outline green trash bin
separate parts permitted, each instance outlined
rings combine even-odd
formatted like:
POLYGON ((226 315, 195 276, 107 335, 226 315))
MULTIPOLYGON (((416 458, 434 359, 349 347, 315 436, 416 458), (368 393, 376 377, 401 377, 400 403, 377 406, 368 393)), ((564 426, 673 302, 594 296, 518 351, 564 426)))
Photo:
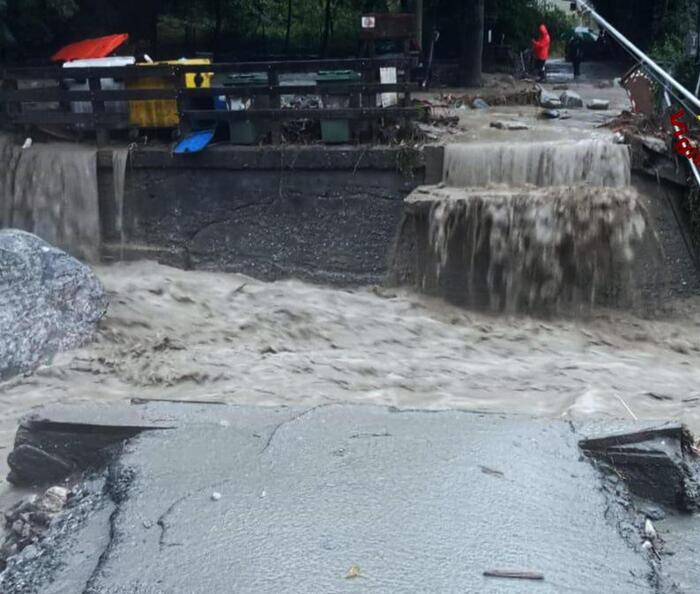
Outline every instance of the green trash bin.
MULTIPOLYGON (((259 143, 267 132, 266 128, 256 121, 250 120, 231 121, 229 126, 231 143, 242 145, 254 145, 259 143)), ((214 75, 213 87, 230 87, 233 91, 236 87, 268 85, 268 73, 260 72, 246 73, 222 75, 214 75)), ((215 97, 215 109, 234 111, 245 110, 244 99, 233 94, 215 97)), ((264 108, 269 107, 269 97, 265 95, 259 95, 252 98, 251 108, 264 108)))
MULTIPOLYGON (((352 138, 349 120, 335 120, 321 120, 321 130, 323 142, 331 144, 348 143, 352 138)), ((347 70, 335 70, 331 71, 319 71, 316 79, 318 84, 349 83, 361 81, 361 76, 358 72, 347 70)), ((335 95, 323 95, 322 101, 325 108, 335 109, 346 108, 350 106, 350 101, 348 96, 335 95)))

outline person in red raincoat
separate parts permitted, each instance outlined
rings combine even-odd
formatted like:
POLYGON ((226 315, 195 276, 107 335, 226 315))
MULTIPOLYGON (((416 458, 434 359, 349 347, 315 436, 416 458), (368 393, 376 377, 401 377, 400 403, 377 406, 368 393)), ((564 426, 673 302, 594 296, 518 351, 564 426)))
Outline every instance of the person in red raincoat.
POLYGON ((540 81, 544 81, 546 77, 546 62, 549 56, 549 53, 551 42, 550 36, 545 25, 541 24, 539 28, 539 38, 532 40, 532 51, 540 81))

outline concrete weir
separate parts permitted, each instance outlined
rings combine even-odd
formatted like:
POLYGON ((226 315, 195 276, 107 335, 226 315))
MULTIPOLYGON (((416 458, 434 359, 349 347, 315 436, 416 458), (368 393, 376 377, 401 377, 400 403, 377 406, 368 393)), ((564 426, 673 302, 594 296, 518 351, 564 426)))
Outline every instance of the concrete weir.
POLYGON ((392 256, 390 282, 409 285, 428 293, 441 295, 459 304, 496 311, 558 312, 588 308, 598 304, 653 309, 666 281, 664 250, 646 206, 650 202, 637 192, 639 181, 632 175, 629 147, 602 140, 585 140, 573 142, 506 143, 477 143, 448 145, 444 150, 441 166, 434 164, 427 178, 434 185, 417 188, 408 198, 392 256), (441 180, 436 179, 435 170, 441 170, 441 180))
MULTIPOLYGON (((663 542, 655 541, 653 551, 644 547, 645 513, 618 474, 601 470, 580 454, 579 441, 606 432, 641 428, 631 422, 577 423, 451 411, 433 412, 341 404, 302 408, 273 408, 141 401, 125 408, 57 409, 39 412, 23 427, 40 443, 49 444, 55 430, 72 437, 59 455, 113 444, 95 435, 125 435, 141 430, 113 460, 107 473, 82 483, 44 537, 28 554, 21 553, 0 577, 3 592, 81 592, 448 592, 674 592, 697 576, 695 562, 679 561, 666 573, 663 542), (515 571, 539 578, 536 582, 487 576, 515 571)), ((658 434, 668 450, 681 430, 666 427, 635 438, 653 440, 658 434)), ((675 531, 667 536, 686 543, 688 534, 675 531)), ((602 440, 588 440, 586 447, 601 450, 602 440)))
MULTIPOLYGON (((431 196, 448 195, 445 187, 496 190, 501 197, 511 190, 517 203, 534 187, 572 189, 548 190, 550 196, 570 193, 574 205, 577 196, 596 196, 595 190, 576 190, 578 186, 605 188, 605 195, 629 196, 636 179, 631 175, 629 147, 598 140, 506 144, 493 142, 416 147, 334 147, 318 146, 254 147, 214 146, 202 154, 175 157, 166 146, 112 147, 98 150, 55 143, 35 144, 24 150, 8 136, 0 136, 0 158, 7 166, 0 170, 0 225, 25 229, 85 260, 153 259, 178 267, 242 273, 269 280, 291 277, 331 284, 378 284, 387 278, 432 291, 438 284, 428 279, 438 271, 421 271, 427 260, 412 263, 413 272, 406 272, 406 264, 414 255, 415 241, 403 236, 416 212, 425 206, 426 190, 418 190, 404 202, 422 184, 439 184, 431 196)), ((658 265, 659 251, 645 247, 646 285, 654 285, 662 267, 682 290, 695 277, 682 254, 673 242, 663 267, 658 265)), ((679 238, 668 204, 648 192, 649 181, 639 202, 654 212, 646 235, 653 233, 657 222, 670 229, 662 238, 679 238)), ((460 230, 435 235, 458 238, 460 230)), ((440 255, 442 269, 451 259, 440 255)), ((432 243, 426 226, 425 244, 432 243)), ((477 265, 489 269, 488 261, 477 265)))
POLYGON ((639 196, 633 189, 552 187, 535 189, 464 189, 429 186, 419 188, 407 198, 404 218, 392 267, 395 282, 411 284, 426 292, 441 294, 460 304, 498 311, 535 311, 582 305, 589 307, 599 303, 630 306, 636 299, 635 271, 640 254, 654 253, 655 238, 639 196))

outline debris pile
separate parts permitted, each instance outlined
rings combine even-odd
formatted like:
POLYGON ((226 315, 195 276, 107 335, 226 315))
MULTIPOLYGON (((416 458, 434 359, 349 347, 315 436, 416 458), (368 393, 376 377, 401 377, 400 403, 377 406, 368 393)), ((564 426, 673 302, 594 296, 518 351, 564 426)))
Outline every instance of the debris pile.
POLYGON ((55 516, 63 510, 73 493, 69 489, 59 486, 52 486, 40 496, 32 495, 21 500, 4 514, 6 528, 8 533, 4 542, 0 548, 0 572, 4 570, 16 555, 23 552, 23 557, 29 559, 39 554, 38 548, 34 545, 39 542, 55 516))
POLYGON ((694 438, 684 426, 677 424, 669 424, 664 426, 634 432, 587 439, 580 441, 579 446, 589 456, 597 460, 612 473, 623 477, 631 492, 638 496, 687 513, 693 513, 700 510, 700 467, 694 438))
POLYGON ((460 108, 485 109, 492 106, 510 106, 535 105, 538 101, 539 92, 535 86, 509 91, 501 91, 492 93, 487 91, 479 95, 462 95, 444 94, 440 96, 439 101, 433 106, 438 107, 460 108))
POLYGON ((663 137, 666 135, 659 121, 655 118, 647 116, 643 114, 636 114, 626 110, 622 110, 621 114, 602 124, 598 127, 607 128, 617 132, 637 134, 650 135, 658 137, 663 137))

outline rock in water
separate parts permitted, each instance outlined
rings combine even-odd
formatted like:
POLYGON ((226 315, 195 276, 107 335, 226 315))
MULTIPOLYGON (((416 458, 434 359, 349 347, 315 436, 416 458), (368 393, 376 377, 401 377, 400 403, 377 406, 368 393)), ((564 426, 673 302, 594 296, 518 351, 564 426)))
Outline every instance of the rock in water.
POLYGON ((562 107, 562 103, 557 95, 546 91, 542 90, 540 94, 539 101, 540 106, 547 109, 557 109, 562 107))
POLYGON ((553 109, 544 109, 541 113, 542 117, 543 117, 547 119, 556 119, 561 117, 561 114, 559 110, 553 109))
POLYGON ((567 90, 561 94, 560 99, 563 107, 568 108, 582 108, 584 105, 583 101, 580 95, 573 91, 567 90))
POLYGON ((588 109, 595 110, 609 110, 609 101, 597 99, 595 99, 587 104, 588 109))
POLYGON ((490 123, 490 127, 498 129, 507 130, 512 130, 516 131, 529 129, 529 126, 523 122, 512 120, 513 121, 502 120, 498 120, 490 123))
POLYGON ((0 230, 0 381, 15 374, 29 371, 57 352, 79 346, 93 335, 97 323, 106 312, 107 302, 103 287, 92 271, 76 259, 29 233, 13 229, 0 230))

